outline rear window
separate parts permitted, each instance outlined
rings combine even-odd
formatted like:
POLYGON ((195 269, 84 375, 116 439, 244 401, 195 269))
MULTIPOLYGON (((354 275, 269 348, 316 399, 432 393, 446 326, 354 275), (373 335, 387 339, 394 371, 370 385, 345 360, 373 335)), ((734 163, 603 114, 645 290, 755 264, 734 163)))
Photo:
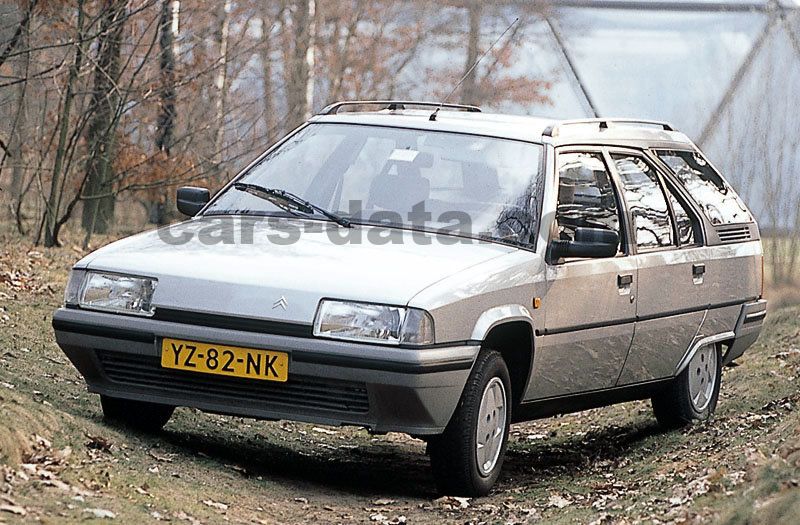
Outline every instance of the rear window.
POLYGON ((695 152, 687 151, 658 151, 658 156, 668 165, 691 196, 702 209, 704 213, 713 225, 718 225, 753 222, 753 217, 735 192, 704 158, 695 152))

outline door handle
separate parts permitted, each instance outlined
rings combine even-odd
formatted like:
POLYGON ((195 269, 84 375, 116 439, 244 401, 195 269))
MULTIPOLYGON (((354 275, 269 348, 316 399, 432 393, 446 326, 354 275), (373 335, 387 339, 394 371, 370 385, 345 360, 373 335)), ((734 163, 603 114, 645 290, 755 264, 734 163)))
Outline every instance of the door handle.
POLYGON ((622 275, 618 275, 617 279, 618 287, 630 286, 633 282, 633 275, 631 274, 626 274, 622 275))
POLYGON ((699 277, 705 274, 706 269, 705 264, 701 263, 697 264, 693 264, 692 269, 692 275, 695 277, 699 277))

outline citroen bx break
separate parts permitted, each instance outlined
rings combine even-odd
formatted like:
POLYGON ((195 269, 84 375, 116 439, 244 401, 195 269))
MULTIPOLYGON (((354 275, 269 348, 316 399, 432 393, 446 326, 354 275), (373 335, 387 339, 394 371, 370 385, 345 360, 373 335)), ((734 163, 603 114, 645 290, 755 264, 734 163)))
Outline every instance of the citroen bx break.
POLYGON ((655 418, 666 427, 707 419, 716 410, 722 369, 755 342, 766 314, 759 230, 750 212, 724 178, 688 138, 665 123, 617 119, 562 121, 482 113, 477 107, 394 101, 334 103, 273 146, 212 197, 207 189, 189 187, 178 190, 177 206, 190 220, 115 242, 83 258, 72 269, 64 304, 52 319, 57 342, 100 399, 106 418, 143 429, 161 429, 177 406, 255 418, 365 427, 374 432, 401 431, 425 440, 437 487, 449 494, 484 495, 493 487, 502 466, 511 423, 637 399, 651 399, 655 418))

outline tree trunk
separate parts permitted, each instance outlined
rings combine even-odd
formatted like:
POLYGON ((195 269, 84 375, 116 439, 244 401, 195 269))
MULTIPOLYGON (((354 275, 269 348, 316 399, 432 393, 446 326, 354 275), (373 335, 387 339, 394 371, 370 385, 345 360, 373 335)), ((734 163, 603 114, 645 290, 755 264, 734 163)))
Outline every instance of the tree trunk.
POLYGON ((176 0, 162 0, 159 29, 159 63, 161 79, 160 108, 157 124, 156 138, 155 142, 157 148, 169 157, 174 138, 174 133, 176 114, 175 57, 180 2, 176 0))
POLYGON ((268 143, 272 143, 276 134, 277 122, 275 116, 274 91, 274 84, 272 78, 272 63, 271 28, 272 24, 270 20, 265 16, 261 18, 262 35, 260 53, 260 57, 262 68, 262 76, 264 115, 264 123, 266 130, 266 138, 268 143))
POLYGON ((79 43, 76 48, 74 60, 69 71, 62 109, 58 119, 58 141, 56 149, 50 190, 47 203, 44 212, 44 245, 50 247, 58 244, 55 231, 58 218, 63 182, 66 177, 66 173, 62 173, 67 152, 67 143, 75 86, 81 68, 83 64, 84 46, 83 40, 84 36, 84 24, 85 16, 83 0, 78 0, 77 9, 77 39, 79 43))
POLYGON ((219 53, 217 71, 215 79, 215 85, 217 90, 216 109, 216 125, 213 151, 215 164, 218 168, 222 161, 222 152, 224 143, 225 117, 228 89, 228 50, 230 14, 232 5, 231 0, 226 0, 218 7, 217 16, 217 28, 216 35, 219 53))
MULTIPOLYGON (((25 158, 23 147, 27 130, 28 105, 26 97, 28 85, 27 81, 19 83, 16 87, 17 94, 16 99, 16 108, 8 145, 11 157, 11 181, 10 188, 11 206, 9 210, 11 217, 13 217, 22 193, 22 188, 24 176, 25 158)), ((31 53, 28 51, 21 54, 14 62, 16 78, 27 79, 30 63, 31 53)), ((30 29, 32 14, 23 20, 25 26, 20 37, 20 45, 26 49, 30 48, 30 29)), ((2 162, 0 162, 0 170, 2 167, 2 162)))
POLYGON ((115 206, 115 196, 113 192, 113 161, 115 145, 115 134, 120 96, 117 83, 120 75, 120 54, 124 23, 127 15, 127 0, 106 0, 103 5, 95 62, 94 83, 90 110, 94 112, 89 126, 87 136, 89 146, 88 175, 82 219, 82 225, 87 234, 87 242, 91 233, 107 233, 112 222, 115 206))
MULTIPOLYGON (((156 148, 162 153, 164 159, 169 159, 174 139, 174 131, 176 123, 176 85, 175 69, 179 23, 180 0, 162 0, 159 22, 159 65, 161 81, 160 98, 160 104, 155 141, 156 148)), ((148 221, 153 224, 162 225, 168 222, 167 204, 164 198, 151 196, 144 201, 148 211, 148 221)))
POLYGON ((26 84, 28 83, 24 82, 18 85, 17 104, 17 118, 15 119, 14 128, 10 137, 9 146, 9 151, 13 155, 10 191, 11 201, 14 208, 21 197, 25 163, 25 157, 23 149, 24 140, 23 135, 26 131, 27 121, 26 84))
POLYGON ((310 118, 313 108, 315 73, 316 35, 316 0, 308 0, 308 22, 309 28, 308 47, 306 51, 306 69, 307 71, 305 97, 304 104, 305 110, 303 114, 303 120, 310 118))
POLYGON ((266 129, 266 137, 269 144, 273 143, 278 136, 280 131, 276 111, 276 107, 274 100, 276 87, 273 78, 272 56, 273 50, 272 29, 274 25, 273 20, 281 20, 285 6, 280 5, 277 14, 270 13, 270 4, 265 4, 263 16, 261 16, 262 38, 260 50, 260 56, 262 67, 263 97, 264 109, 264 122, 266 129))
POLYGON ((481 23, 481 3, 474 1, 468 5, 469 26, 469 30, 467 46, 467 54, 463 72, 466 76, 461 86, 461 102, 467 104, 480 104, 480 96, 477 81, 477 68, 471 69, 478 58, 481 23))
POLYGON ((22 18, 11 38, 7 43, 5 42, 0 45, 0 66, 2 66, 20 42, 24 35, 28 31, 30 18, 33 16, 33 12, 39 0, 29 0, 26 10, 22 14, 22 18))
POLYGON ((315 0, 295 0, 291 15, 294 38, 289 63, 287 68, 286 95, 288 110, 287 120, 289 128, 293 128, 301 124, 308 116, 313 102, 314 80, 313 70, 315 59, 314 41, 315 37, 315 0))
POLYGON ((334 31, 335 45, 338 52, 338 56, 335 61, 336 67, 333 80, 332 78, 329 99, 332 102, 343 99, 343 91, 344 79, 350 64, 350 59, 351 45, 356 35, 363 11, 363 0, 359 0, 356 6, 352 17, 346 27, 341 47, 339 49, 339 36, 338 31, 334 31))

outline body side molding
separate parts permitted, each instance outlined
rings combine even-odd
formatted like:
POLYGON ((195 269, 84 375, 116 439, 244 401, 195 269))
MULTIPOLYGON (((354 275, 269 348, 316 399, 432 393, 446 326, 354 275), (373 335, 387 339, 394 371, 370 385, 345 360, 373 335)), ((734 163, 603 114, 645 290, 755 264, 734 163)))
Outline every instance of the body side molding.
POLYGON ((696 352, 702 347, 711 344, 735 338, 735 333, 732 331, 728 331, 703 338, 695 342, 679 362, 676 368, 675 375, 679 375, 686 367, 696 352))

